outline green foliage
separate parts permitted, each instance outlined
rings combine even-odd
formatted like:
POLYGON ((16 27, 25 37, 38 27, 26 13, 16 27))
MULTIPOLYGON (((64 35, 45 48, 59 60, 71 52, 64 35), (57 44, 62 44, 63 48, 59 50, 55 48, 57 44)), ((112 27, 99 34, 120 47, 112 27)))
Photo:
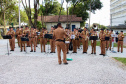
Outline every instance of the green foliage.
POLYGON ((42 23, 39 21, 37 21, 37 27, 40 31, 42 27, 42 23))
MULTIPOLYGON (((2 8, 0 8, 0 24, 3 25, 4 24, 3 21, 4 23, 3 18, 4 20, 3 15, 4 10, 5 12, 5 20, 7 21, 7 25, 11 25, 9 24, 14 23, 14 25, 17 25, 19 21, 19 8, 17 4, 17 1, 15 0, 8 0, 7 1, 6 3, 5 1, 6 1, 6 0, 5 0, 4 0, 4 2, 4 3, 0 3, 0 6, 1 4, 2 8), (6 10, 5 8, 6 6, 6 10)), ((25 11, 23 10, 20 11, 21 18, 21 22, 28 22, 28 18, 25 11)))
POLYGON ((126 58, 123 58, 115 57, 113 58, 121 62, 126 65, 126 58))
POLYGON ((83 21, 85 22, 87 20, 88 16, 88 12, 86 11, 87 7, 86 5, 83 5, 83 3, 78 3, 80 4, 77 4, 75 8, 73 6, 69 8, 69 12, 71 16, 71 13, 73 15, 77 15, 78 17, 82 17, 83 21), (74 11, 73 12, 73 10, 74 10, 74 11))
POLYGON ((85 22, 80 22, 80 27, 84 27, 85 26, 85 22))
POLYGON ((57 1, 53 2, 53 4, 51 3, 46 3, 45 6, 41 5, 40 4, 39 15, 43 14, 41 15, 51 15, 49 14, 54 15, 58 15, 60 10, 60 9, 63 11, 61 11, 61 15, 66 15, 66 12, 63 8, 61 9, 60 5, 62 5, 57 1))
POLYGON ((84 23, 87 19, 89 15, 87 11, 89 11, 90 10, 90 6, 91 6, 91 11, 93 12, 97 10, 97 9, 100 10, 103 6, 101 2, 99 1, 101 0, 95 0, 91 2, 91 0, 80 0, 82 2, 78 2, 80 1, 78 0, 72 0, 72 5, 69 9, 69 13, 70 15, 74 14, 78 16, 78 17, 82 17, 82 18, 84 21, 84 23))

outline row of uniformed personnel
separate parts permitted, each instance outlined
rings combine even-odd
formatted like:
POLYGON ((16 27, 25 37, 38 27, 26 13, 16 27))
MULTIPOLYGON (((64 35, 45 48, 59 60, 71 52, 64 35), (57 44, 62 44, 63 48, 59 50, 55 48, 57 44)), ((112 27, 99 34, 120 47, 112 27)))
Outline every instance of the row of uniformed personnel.
MULTIPOLYGON (((14 51, 15 45, 15 34, 16 36, 18 41, 18 45, 21 49, 21 53, 23 51, 23 47, 24 47, 24 51, 26 51, 26 47, 25 45, 27 42, 27 47, 30 47, 31 45, 31 52, 33 52, 33 45, 34 47, 34 52, 36 52, 37 43, 40 41, 38 40, 40 37, 41 52, 45 52, 45 46, 47 42, 47 39, 43 36, 49 32, 44 28, 42 28, 42 30, 39 36, 36 32, 40 32, 35 28, 31 27, 31 31, 28 27, 29 26, 25 26, 25 27, 24 31, 22 26, 19 30, 19 28, 17 28, 16 33, 14 31, 12 27, 10 27, 10 29, 7 34, 7 35, 11 35, 12 37, 13 38, 9 40, 10 42, 11 51, 14 51), (29 41, 23 41, 22 42, 21 37, 28 37, 29 39, 29 41)), ((86 29, 88 28, 83 28, 85 29, 81 32, 80 32, 75 28, 73 32, 69 29, 67 28, 66 27, 65 32, 67 35, 68 36, 64 36, 65 40, 66 41, 70 41, 68 42, 72 41, 73 45, 73 53, 77 53, 77 48, 79 49, 80 47, 81 42, 83 46, 83 53, 87 53, 88 48, 89 34, 88 30, 86 29), (71 35, 75 35, 74 39, 71 40, 71 35)), ((112 29, 109 33, 109 30, 105 31, 102 28, 99 34, 100 43, 101 49, 101 54, 99 55, 105 55, 105 47, 109 48, 111 50, 112 43, 113 37, 112 39, 111 34, 113 34, 113 30, 112 29), (110 37, 109 41, 105 41, 105 37, 107 37, 105 36, 110 37)), ((123 37, 124 39, 123 31, 121 31, 121 32, 118 36, 119 39, 118 44, 118 53, 119 51, 119 46, 121 46, 121 52, 123 52, 123 37)), ((96 40, 91 40, 92 51, 91 54, 96 54, 96 40)), ((50 39, 51 53, 55 53, 55 41, 54 39, 50 39)), ((96 36, 98 35, 96 31, 93 28, 90 32, 91 33, 90 36, 96 36)), ((69 53, 69 44, 71 43, 67 43, 65 44, 66 46, 66 53, 69 53)), ((55 28, 51 27, 51 32, 50 30, 49 34, 53 34, 54 33, 54 29, 55 28)))

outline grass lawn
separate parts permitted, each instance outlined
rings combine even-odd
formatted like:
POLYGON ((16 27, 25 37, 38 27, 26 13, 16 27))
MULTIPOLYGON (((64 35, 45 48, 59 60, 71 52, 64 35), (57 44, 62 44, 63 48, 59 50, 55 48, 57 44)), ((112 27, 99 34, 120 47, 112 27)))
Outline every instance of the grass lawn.
POLYGON ((126 36, 126 33, 124 33, 124 36, 126 36))
MULTIPOLYGON (((97 44, 95 45, 100 46, 100 41, 97 41, 97 44)), ((118 46, 117 43, 114 43, 114 47, 117 47, 118 46)), ((91 45, 91 41, 90 40, 88 44, 91 45)), ((126 46, 123 46, 123 48, 126 48, 126 46)))
POLYGON ((113 57, 115 59, 121 62, 126 65, 126 58, 125 58, 113 57))

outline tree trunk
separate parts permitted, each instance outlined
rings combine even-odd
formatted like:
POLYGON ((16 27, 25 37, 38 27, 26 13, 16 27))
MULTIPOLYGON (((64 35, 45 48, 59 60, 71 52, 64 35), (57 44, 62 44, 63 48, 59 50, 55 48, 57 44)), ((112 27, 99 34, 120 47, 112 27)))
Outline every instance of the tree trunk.
POLYGON ((75 4, 74 7, 73 7, 71 16, 70 23, 70 27, 71 29, 71 24, 72 16, 75 8, 75 4))
POLYGON ((58 22, 61 22, 59 21, 60 19, 61 11, 63 7, 62 8, 64 1, 64 0, 63 1, 63 2, 61 6, 61 8, 59 14, 58 22))
POLYGON ((4 12, 4 35, 6 35, 6 26, 5 15, 5 10, 4 12))

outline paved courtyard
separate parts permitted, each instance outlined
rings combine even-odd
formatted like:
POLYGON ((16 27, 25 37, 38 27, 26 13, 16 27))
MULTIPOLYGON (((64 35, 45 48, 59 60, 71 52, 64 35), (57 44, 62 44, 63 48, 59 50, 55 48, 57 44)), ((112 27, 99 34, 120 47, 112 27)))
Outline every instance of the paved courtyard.
MULTIPOLYGON (((30 48, 28 46, 27 50, 27 54, 26 52, 20 52, 20 48, 18 48, 17 44, 14 52, 9 52, 11 53, 9 56, 4 54, 7 53, 7 41, 5 40, 0 40, 0 84, 126 84, 126 67, 122 64, 113 59, 112 57, 126 57, 126 53, 112 53, 111 51, 107 51, 107 57, 99 56, 100 52, 100 48, 98 46, 97 49, 97 55, 90 55, 91 51, 91 47, 89 45, 88 54, 82 54, 82 49, 78 50, 78 52, 77 54, 73 54, 70 52, 71 53, 67 55, 68 58, 72 58, 74 60, 72 61, 68 61, 69 64, 67 65, 58 65, 57 58, 57 53, 53 54, 50 54, 40 53, 40 45, 38 45, 37 50, 37 52, 30 52, 30 48)), ((46 51, 48 51, 47 46, 48 48, 48 44, 46 47, 46 51)), ((115 52, 117 49, 118 48, 114 48, 115 52)), ((126 52, 126 50, 124 47, 124 52, 126 52)))

